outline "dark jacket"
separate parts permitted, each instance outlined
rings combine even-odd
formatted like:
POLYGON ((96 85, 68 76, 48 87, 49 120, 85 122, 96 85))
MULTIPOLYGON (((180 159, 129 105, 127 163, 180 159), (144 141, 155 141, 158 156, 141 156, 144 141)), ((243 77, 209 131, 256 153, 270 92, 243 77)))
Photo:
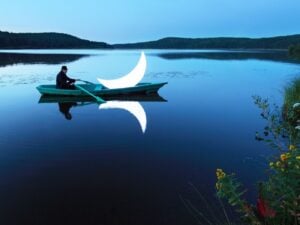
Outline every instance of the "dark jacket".
POLYGON ((70 83, 74 83, 75 81, 75 79, 69 78, 65 73, 61 71, 62 72, 59 72, 56 78, 56 87, 59 88, 68 88, 70 85, 70 83))

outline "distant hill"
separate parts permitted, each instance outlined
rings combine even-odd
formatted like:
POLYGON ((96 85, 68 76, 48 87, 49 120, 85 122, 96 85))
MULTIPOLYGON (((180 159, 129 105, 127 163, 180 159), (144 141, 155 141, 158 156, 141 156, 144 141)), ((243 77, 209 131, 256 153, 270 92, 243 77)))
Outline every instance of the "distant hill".
POLYGON ((107 44, 103 42, 97 42, 81 39, 71 35, 60 33, 19 33, 1 32, 0 30, 0 49, 76 49, 86 48, 89 49, 94 48, 105 49, 112 48, 112 46, 107 44))
POLYGON ((266 38, 234 38, 230 37, 208 38, 180 38, 174 37, 164 38, 156 41, 142 42, 138 43, 120 44, 112 45, 116 48, 121 49, 135 49, 139 48, 144 49, 283 49, 287 50, 289 46, 293 45, 300 44, 300 35, 290 35, 288 36, 282 36, 266 38))
POLYGON ((98 42, 86 40, 67 34, 51 32, 49 33, 19 33, 1 32, 0 30, 0 49, 85 49, 113 49, 111 48, 120 49, 283 49, 287 50, 291 46, 300 44, 300 35, 294 35, 263 38, 236 38, 230 37, 208 38, 187 38, 171 37, 165 38, 155 41, 142 42, 136 43, 120 44, 110 45, 104 42, 98 42))

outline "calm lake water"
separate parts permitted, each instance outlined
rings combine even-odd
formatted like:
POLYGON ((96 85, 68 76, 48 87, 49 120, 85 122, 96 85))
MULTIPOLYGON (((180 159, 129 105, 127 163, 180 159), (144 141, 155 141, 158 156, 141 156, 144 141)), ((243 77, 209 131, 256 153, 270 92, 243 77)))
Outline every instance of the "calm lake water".
MULTIPOLYGON (((214 51, 146 50, 148 66, 144 81, 149 82, 169 82, 158 92, 162 98, 138 100, 146 115, 147 124, 144 133, 137 119, 129 111, 118 109, 100 109, 96 103, 78 102, 63 105, 56 102, 40 103, 40 95, 36 89, 39 84, 52 84, 62 64, 69 66, 69 76, 95 82, 97 77, 108 79, 118 77, 130 71, 135 65, 139 58, 140 51, 55 50, 24 50, 20 51, 1 51, 0 56, 0 100, 1 104, 0 117, 0 224, 11 225, 27 224, 34 225, 82 224, 87 225, 103 224, 142 225, 178 225, 197 224, 197 222, 184 206, 181 198, 189 199, 211 222, 217 223, 202 197, 210 204, 209 208, 219 208, 220 204, 215 198, 215 168, 222 168, 227 172, 235 172, 248 190, 247 198, 255 203, 257 182, 265 177, 266 160, 273 152, 266 144, 255 140, 255 131, 262 131, 265 124, 261 118, 259 109, 253 104, 252 94, 269 98, 271 102, 282 105, 284 87, 296 76, 300 74, 300 65, 286 57, 286 52, 258 52, 254 51, 242 52, 214 51), (66 111, 70 112, 72 118, 66 118, 66 111), (201 196, 193 189, 190 182, 196 187, 201 196)), ((215 210, 215 215, 223 224, 225 220, 220 211, 215 210)))

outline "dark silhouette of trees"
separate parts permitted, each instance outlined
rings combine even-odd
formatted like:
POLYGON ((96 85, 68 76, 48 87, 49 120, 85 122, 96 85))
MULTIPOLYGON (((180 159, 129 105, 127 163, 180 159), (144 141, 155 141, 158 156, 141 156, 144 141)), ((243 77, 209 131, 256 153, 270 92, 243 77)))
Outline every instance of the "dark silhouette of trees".
POLYGON ((211 38, 179 38, 173 37, 165 38, 155 41, 144 42, 127 44, 118 44, 114 45, 115 48, 132 49, 136 48, 155 49, 288 49, 289 45, 294 45, 300 42, 300 35, 290 35, 288 36, 282 36, 266 38, 233 38, 229 37, 211 38))
POLYGON ((3 49, 58 49, 91 48, 104 48, 102 49, 112 48, 112 46, 107 44, 103 42, 95 42, 82 39, 76 37, 71 35, 59 33, 17 33, 1 32, 0 30, 0 48, 3 49))
MULTIPOLYGON (((287 49, 291 46, 294 46, 300 43, 300 35, 294 35, 265 38, 235 38, 229 37, 207 38, 183 38, 171 37, 165 38, 155 41, 125 44, 118 44, 112 45, 102 42, 97 42, 81 39, 71 35, 60 33, 17 33, 1 32, 0 30, 0 49, 76 49, 94 49, 92 48, 107 49, 113 48, 122 49, 287 49)), ((294 51, 292 47, 292 52, 294 51)))

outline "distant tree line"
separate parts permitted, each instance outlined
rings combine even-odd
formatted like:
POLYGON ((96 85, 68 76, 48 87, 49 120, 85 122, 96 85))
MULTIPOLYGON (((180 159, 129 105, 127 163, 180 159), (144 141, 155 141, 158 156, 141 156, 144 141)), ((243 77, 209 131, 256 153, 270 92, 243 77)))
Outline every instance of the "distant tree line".
POLYGON ((102 48, 106 49, 108 48, 112 48, 112 46, 107 44, 103 42, 95 42, 81 39, 71 35, 59 33, 17 33, 1 32, 0 30, 0 48, 3 49, 63 49, 86 48, 102 48))
POLYGON ((230 37, 208 38, 183 38, 173 37, 165 38, 155 41, 142 42, 138 43, 122 44, 109 45, 109 44, 102 42, 98 42, 86 40, 67 34, 59 33, 17 33, 1 32, 0 30, 0 49, 66 49, 85 48, 90 49, 94 48, 105 49, 109 49, 113 48, 120 49, 286 49, 290 46, 294 46, 300 43, 300 35, 294 35, 265 38, 236 38, 230 37))
POLYGON ((155 41, 145 42, 126 44, 118 44, 114 45, 115 48, 132 49, 138 48, 151 49, 283 49, 287 50, 289 46, 295 44, 300 43, 300 35, 292 35, 288 36, 283 36, 267 38, 233 38, 229 37, 211 38, 177 38, 175 37, 165 38, 155 41))

